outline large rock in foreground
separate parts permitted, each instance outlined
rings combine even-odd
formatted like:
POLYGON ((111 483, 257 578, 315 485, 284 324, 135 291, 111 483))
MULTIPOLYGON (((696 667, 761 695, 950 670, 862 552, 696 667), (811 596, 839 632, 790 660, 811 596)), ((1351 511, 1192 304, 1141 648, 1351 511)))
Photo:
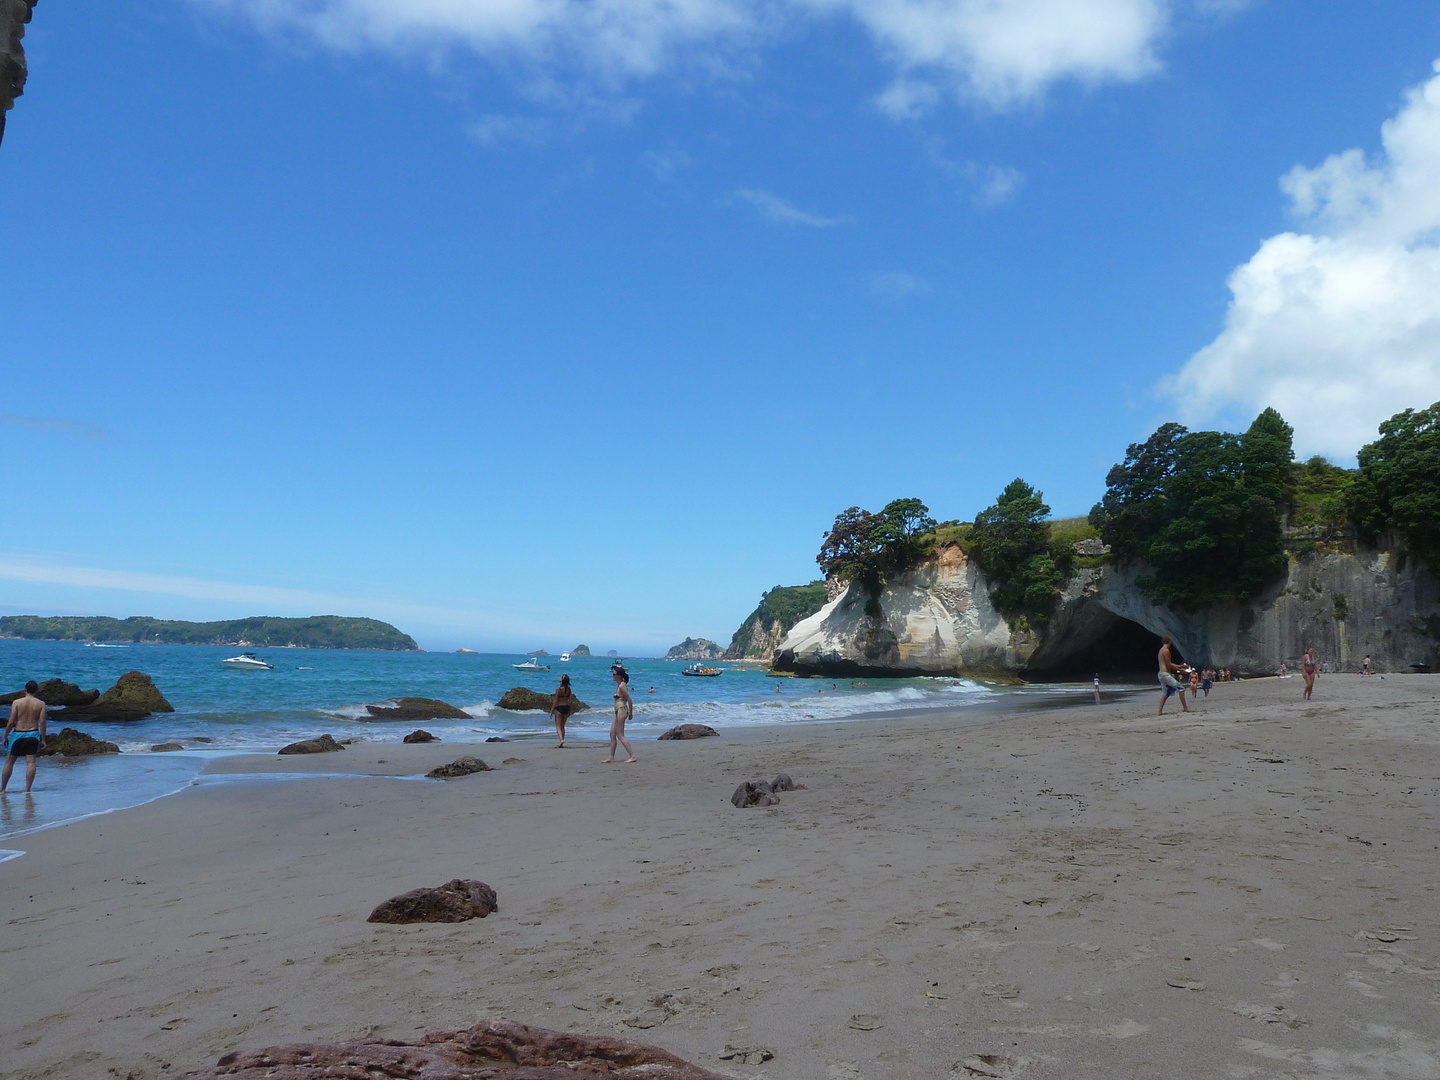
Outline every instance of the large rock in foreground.
POLYGON ((311 754, 315 753, 334 752, 343 750, 343 746, 329 734, 324 734, 316 738, 297 742, 282 747, 278 752, 281 755, 311 754))
MULTIPOLYGON (((548 713, 552 710, 554 702, 554 694, 542 694, 524 687, 515 687, 505 693, 497 703, 498 707, 516 711, 540 710, 548 713)), ((572 714, 587 710, 589 706, 575 697, 572 704, 572 714)))
POLYGON ((706 725, 691 723, 687 723, 673 727, 657 737, 660 741, 683 740, 689 740, 707 737, 717 736, 718 732, 706 725))
POLYGON ((420 721, 435 719, 468 719, 470 715, 462 709, 439 700, 414 697, 403 697, 396 699, 396 706, 386 706, 366 705, 367 713, 373 718, 381 720, 420 721))
POLYGON ((45 740, 45 746, 38 756, 63 756, 70 757, 120 753, 118 745, 112 742, 99 740, 73 728, 65 727, 58 734, 49 733, 45 740))
MULTIPOLYGON (((79 707, 91 705, 100 697, 99 689, 83 690, 76 684, 65 682, 58 678, 53 678, 40 683, 36 696, 49 707, 79 707)), ((24 690, 0 696, 0 705, 8 705, 24 696, 24 690)))
POLYGON ((431 770, 425 774, 427 778, 444 780, 458 778, 480 772, 493 770, 482 760, 471 756, 464 756, 449 764, 440 766, 431 770))
POLYGON ((150 677, 138 671, 130 671, 122 675, 114 686, 88 705, 79 707, 67 707, 63 719, 87 722, 128 722, 140 720, 158 712, 174 712, 173 708, 154 685, 150 677))
POLYGON ((610 1037, 565 1033, 504 1021, 484 1021, 467 1030, 431 1032, 415 1044, 389 1040, 361 1040, 332 1044, 301 1044, 225 1054, 214 1068, 187 1074, 188 1080, 337 1080, 361 1077, 405 1077, 414 1080, 730 1080, 722 1075, 689 1063, 663 1050, 610 1037))
POLYGON ((450 923, 485 917, 498 910, 497 895, 494 889, 482 882, 471 879, 454 879, 439 887, 415 889, 390 899, 377 906, 367 918, 367 922, 405 924, 423 922, 439 922, 450 923))

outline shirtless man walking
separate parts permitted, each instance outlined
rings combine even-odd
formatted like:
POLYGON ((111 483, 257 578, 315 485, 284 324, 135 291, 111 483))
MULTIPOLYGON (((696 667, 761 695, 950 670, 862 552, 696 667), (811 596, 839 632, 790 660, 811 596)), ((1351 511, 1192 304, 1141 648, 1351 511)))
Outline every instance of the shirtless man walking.
POLYGON ((1174 663, 1171 650, 1172 640, 1169 635, 1162 637, 1162 645, 1158 654, 1159 671, 1158 677, 1162 690, 1162 697, 1157 715, 1162 714, 1166 703, 1172 694, 1179 694, 1183 712, 1191 711, 1186 703, 1184 686, 1177 676, 1184 676, 1185 668, 1174 663))
POLYGON ((26 756, 26 794, 31 791, 36 773, 37 755, 45 746, 47 711, 45 703, 36 696, 38 686, 33 680, 26 683, 23 696, 12 703, 9 718, 4 731, 7 754, 0 776, 0 794, 4 794, 10 780, 16 759, 21 756, 26 756))

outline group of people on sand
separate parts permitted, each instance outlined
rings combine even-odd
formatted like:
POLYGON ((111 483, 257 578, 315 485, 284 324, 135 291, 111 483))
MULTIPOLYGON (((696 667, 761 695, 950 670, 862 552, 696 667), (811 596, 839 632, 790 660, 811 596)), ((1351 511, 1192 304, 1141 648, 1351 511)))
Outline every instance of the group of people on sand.
MULTIPOLYGON (((1197 700, 1202 692, 1207 697, 1214 682, 1233 682, 1232 671, 1227 668, 1216 669, 1208 667, 1198 669, 1174 660, 1171 636, 1162 637, 1162 644, 1158 654, 1159 668, 1158 677, 1162 692, 1158 714, 1162 714, 1170 697, 1178 694, 1183 712, 1190 712, 1184 696, 1188 688, 1192 700, 1197 700)), ((1316 679, 1322 668, 1313 646, 1307 649, 1301 659, 1301 671, 1304 681, 1303 700, 1311 700, 1316 679)), ((1097 703, 1099 699, 1099 680, 1097 674, 1095 684, 1097 703)), ((1369 659, 1367 655, 1362 672, 1369 667, 1369 659)))
MULTIPOLYGON (((618 743, 624 747, 628 755, 625 763, 635 763, 637 759, 631 745, 625 736, 625 723, 634 717, 634 701, 629 688, 630 676, 622 664, 616 661, 610 669, 616 688, 614 695, 614 716, 610 732, 609 756, 602 763, 614 763, 618 743)), ((568 673, 560 676, 551 711, 557 734, 557 749, 565 746, 565 725, 575 708, 576 700, 568 673)), ((654 693, 653 686, 649 692, 654 693)))

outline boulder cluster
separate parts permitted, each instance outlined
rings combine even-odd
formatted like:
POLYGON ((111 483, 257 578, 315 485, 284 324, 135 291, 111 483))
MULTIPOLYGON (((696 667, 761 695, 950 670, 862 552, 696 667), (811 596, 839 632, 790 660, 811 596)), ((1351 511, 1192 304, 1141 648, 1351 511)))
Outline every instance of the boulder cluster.
MULTIPOLYGON (((174 712, 173 708, 155 686, 149 676, 137 671, 130 671, 120 676, 115 685, 102 694, 97 689, 83 690, 78 685, 55 678, 40 683, 37 695, 48 707, 64 711, 54 715, 54 719, 63 722, 127 722, 141 720, 157 712, 174 712)), ((24 695, 22 690, 0 696, 0 705, 8 705, 24 695)))
POLYGON ((771 782, 760 781, 742 783, 731 796, 731 803, 738 808, 775 805, 781 802, 776 792, 799 790, 805 786, 795 784, 788 774, 782 772, 771 782))

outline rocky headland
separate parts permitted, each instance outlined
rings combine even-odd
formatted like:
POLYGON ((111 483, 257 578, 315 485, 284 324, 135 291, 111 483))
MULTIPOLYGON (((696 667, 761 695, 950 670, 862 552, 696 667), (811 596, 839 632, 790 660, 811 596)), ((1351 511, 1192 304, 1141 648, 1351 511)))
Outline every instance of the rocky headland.
POLYGON ((721 658, 728 660, 755 659, 769 661, 791 628, 799 621, 817 612, 830 598, 823 580, 800 586, 776 586, 762 595, 760 602, 732 636, 731 642, 721 658))
POLYGON ((137 616, 122 619, 107 617, 54 617, 17 615, 0 617, 0 636, 33 640, 55 640, 165 644, 190 644, 337 649, 370 649, 390 651, 420 651, 415 639, 382 621, 360 617, 320 616, 301 618, 257 617, 204 623, 137 616))
POLYGON ((1440 583, 1416 558, 1402 558, 1394 546, 1345 542, 1312 549, 1301 539, 1272 586, 1249 601, 1212 605, 1189 613, 1149 599, 1138 583, 1147 573, 1143 565, 1118 566, 1103 558, 1098 566, 1078 567, 1062 587, 1054 613, 1041 631, 1022 623, 1017 629, 993 606, 985 574, 957 542, 943 545, 918 567, 885 584, 873 601, 864 586, 846 585, 819 611, 795 625, 774 653, 774 669, 803 675, 922 675, 1054 677, 1101 671, 1153 671, 1160 635, 1170 635, 1185 660, 1248 673, 1274 673, 1283 662, 1294 666, 1307 647, 1314 646, 1320 659, 1340 670, 1356 670, 1367 654, 1379 670, 1404 672, 1440 668, 1440 583))

